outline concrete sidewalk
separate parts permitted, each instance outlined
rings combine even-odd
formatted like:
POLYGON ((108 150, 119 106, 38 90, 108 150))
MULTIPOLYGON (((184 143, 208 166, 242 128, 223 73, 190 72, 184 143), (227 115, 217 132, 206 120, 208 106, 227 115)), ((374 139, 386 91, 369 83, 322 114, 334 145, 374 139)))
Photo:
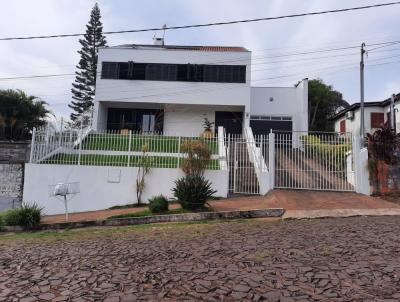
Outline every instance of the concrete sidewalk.
MULTIPOLYGON (((226 211, 247 210, 277 208, 284 208, 286 212, 282 219, 296 219, 307 218, 330 217, 341 217, 371 215, 400 215, 400 205, 395 203, 389 202, 380 198, 367 196, 350 192, 336 192, 316 191, 294 190, 273 190, 265 196, 244 196, 208 202, 215 211, 226 211)), ((70 214, 70 221, 78 221, 101 220, 114 215, 143 211, 146 207, 134 208, 111 210, 96 211, 70 214)), ((52 215, 43 217, 43 223, 55 223, 64 222, 64 215, 52 215)), ((170 208, 178 208, 179 204, 173 204, 170 208)))

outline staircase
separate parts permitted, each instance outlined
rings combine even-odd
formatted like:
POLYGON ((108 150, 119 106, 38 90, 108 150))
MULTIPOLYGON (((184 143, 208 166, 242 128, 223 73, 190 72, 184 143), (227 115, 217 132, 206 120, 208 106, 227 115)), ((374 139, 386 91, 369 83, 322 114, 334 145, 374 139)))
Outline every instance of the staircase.
POLYGON ((245 141, 241 142, 236 142, 232 141, 230 145, 229 160, 229 183, 230 193, 237 194, 259 194, 259 183, 255 171, 254 166, 249 157, 247 147, 245 141))

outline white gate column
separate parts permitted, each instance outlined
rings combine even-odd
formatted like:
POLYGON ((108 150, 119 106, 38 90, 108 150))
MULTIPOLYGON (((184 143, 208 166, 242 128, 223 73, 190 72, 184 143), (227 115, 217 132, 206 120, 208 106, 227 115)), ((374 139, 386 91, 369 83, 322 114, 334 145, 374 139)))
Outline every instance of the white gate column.
POLYGON ((355 183, 355 192, 366 195, 371 195, 371 189, 369 181, 368 157, 368 152, 367 148, 361 148, 360 146, 361 140, 359 136, 355 136, 353 139, 353 152, 355 183))
POLYGON ((269 159, 268 157, 269 165, 269 173, 270 189, 274 189, 275 185, 275 134, 271 132, 270 134, 269 132, 269 159))

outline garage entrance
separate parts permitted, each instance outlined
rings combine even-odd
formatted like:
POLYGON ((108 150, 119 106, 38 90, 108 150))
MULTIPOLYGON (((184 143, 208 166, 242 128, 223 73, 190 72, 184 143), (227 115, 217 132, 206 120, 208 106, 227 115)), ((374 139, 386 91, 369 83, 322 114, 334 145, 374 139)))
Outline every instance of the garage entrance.
POLYGON ((272 130, 279 131, 291 132, 293 130, 292 119, 291 117, 277 116, 251 116, 250 121, 250 126, 252 129, 254 135, 268 135, 272 130))

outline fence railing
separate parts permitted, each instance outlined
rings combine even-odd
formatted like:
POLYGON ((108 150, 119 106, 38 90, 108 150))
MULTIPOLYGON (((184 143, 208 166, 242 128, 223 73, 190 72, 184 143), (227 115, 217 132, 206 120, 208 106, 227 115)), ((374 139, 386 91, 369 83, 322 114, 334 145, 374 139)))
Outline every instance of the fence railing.
POLYGON ((210 153, 209 159, 205 160, 205 167, 212 170, 227 169, 225 146, 223 137, 216 135, 204 137, 169 135, 164 135, 156 133, 136 133, 131 131, 123 132, 110 130, 97 132, 82 129, 78 131, 35 131, 32 143, 31 163, 70 165, 122 166, 131 167, 147 165, 156 168, 180 168, 188 153, 182 150, 182 146, 194 146, 190 148, 198 148, 202 146, 210 153), (190 142, 197 142, 194 144, 187 144, 190 142))
POLYGON ((345 191, 354 191, 354 169, 350 170, 353 166, 351 157, 347 157, 352 149, 352 134, 298 132, 275 132, 275 145, 276 149, 275 154, 276 161, 275 174, 275 187, 280 188, 305 189, 318 190, 345 191))

